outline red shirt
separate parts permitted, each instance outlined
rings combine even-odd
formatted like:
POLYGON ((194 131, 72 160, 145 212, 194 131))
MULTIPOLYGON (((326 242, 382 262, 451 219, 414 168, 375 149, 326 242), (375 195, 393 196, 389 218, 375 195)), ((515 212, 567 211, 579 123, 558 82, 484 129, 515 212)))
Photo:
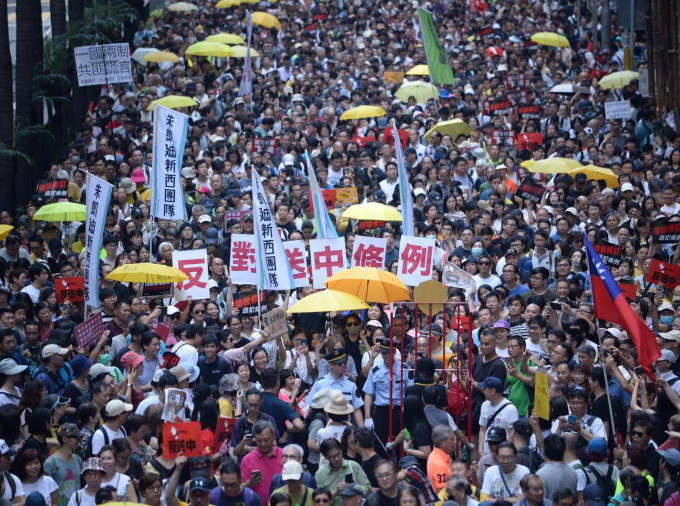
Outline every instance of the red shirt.
POLYGON ((241 464, 242 476, 242 480, 244 483, 249 480, 253 470, 259 470, 263 478, 260 483, 250 488, 261 498, 263 504, 268 504, 270 485, 275 475, 282 472, 283 462, 282 460, 283 452, 282 448, 275 446, 271 455, 266 456, 257 448, 244 457, 241 464))

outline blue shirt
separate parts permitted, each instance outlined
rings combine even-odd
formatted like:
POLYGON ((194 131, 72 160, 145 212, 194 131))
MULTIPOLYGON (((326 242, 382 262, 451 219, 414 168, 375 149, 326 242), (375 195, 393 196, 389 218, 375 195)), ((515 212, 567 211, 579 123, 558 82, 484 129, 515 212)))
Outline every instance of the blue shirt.
POLYGON ((363 389, 364 393, 368 395, 375 396, 375 402, 376 406, 386 406, 390 405, 390 389, 392 392, 392 401, 393 405, 401 405, 402 400, 405 387, 411 386, 414 382, 408 376, 410 369, 404 369, 402 382, 401 362, 394 360, 392 367, 392 378, 390 378, 390 371, 384 363, 374 367, 370 371, 363 389))
POLYGON ((360 409, 364 404, 363 400, 357 395, 357 389, 356 384, 344 376, 337 380, 330 373, 328 375, 316 381, 309 394, 308 398, 312 399, 316 392, 325 388, 340 390, 347 400, 349 404, 353 406, 355 410, 360 409))
POLYGON ((287 421, 291 422, 300 417, 296 410, 288 403, 285 402, 278 398, 276 394, 269 392, 262 392, 262 401, 261 412, 269 415, 275 419, 277 431, 280 435, 287 431, 285 423, 287 421))

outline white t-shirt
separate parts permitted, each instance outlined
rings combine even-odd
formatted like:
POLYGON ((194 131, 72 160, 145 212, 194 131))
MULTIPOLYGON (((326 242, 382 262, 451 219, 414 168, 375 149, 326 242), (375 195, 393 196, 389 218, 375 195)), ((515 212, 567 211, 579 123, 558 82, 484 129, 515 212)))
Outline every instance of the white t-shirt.
POLYGON ((660 212, 666 216, 673 216, 677 214, 680 214, 680 203, 675 202, 672 206, 665 205, 660 208, 660 212))
POLYGON ((490 496, 497 500, 506 500, 521 493, 520 481, 522 477, 530 473, 530 470, 525 466, 517 464, 515 470, 508 474, 503 474, 501 478, 501 470, 499 465, 495 465, 488 468, 484 476, 482 491, 488 496, 490 496))
POLYGON ((112 480, 108 482, 102 482, 101 488, 108 486, 112 486, 115 488, 118 495, 121 499, 121 501, 129 501, 136 502, 136 497, 131 498, 123 499, 127 491, 127 487, 131 480, 129 476, 116 472, 112 480))
MULTIPOLYGON (((509 430, 513 423, 519 419, 518 411, 514 404, 507 399, 503 399, 500 403, 494 406, 487 400, 482 404, 479 422, 480 427, 484 427, 488 430, 491 427, 503 427, 509 434, 509 430), (504 404, 508 404, 492 420, 490 419, 504 404)), ((485 436, 483 452, 485 454, 489 453, 488 443, 485 436)))
POLYGON ((29 284, 21 290, 21 293, 26 293, 30 296, 33 303, 37 304, 40 292, 40 290, 32 286, 34 285, 29 284))
POLYGON ((92 455, 98 455, 102 447, 108 444, 110 445, 115 439, 125 439, 126 437, 125 433, 119 428, 115 433, 105 425, 103 425, 95 431, 92 437, 92 455), (106 431, 109 440, 105 439, 103 431, 106 431))
MULTIPOLYGON (((23 485, 19 478, 15 475, 10 473, 10 475, 14 481, 16 490, 14 496, 14 498, 26 495, 23 485)), ((12 490, 11 486, 8 482, 6 475, 3 472, 3 477, 5 489, 3 496, 4 499, 11 501, 13 497, 12 496, 12 490)), ((94 498, 93 503, 94 505, 94 498)))
POLYGON ((94 495, 91 495, 86 492, 87 487, 83 488, 74 492, 69 501, 67 506, 96 506, 95 497, 94 495))
POLYGON ((195 366, 197 365, 198 357, 198 353, 196 348, 192 345, 183 341, 178 343, 173 347, 172 352, 180 357, 180 362, 186 361, 190 363, 195 366))
POLYGON ((27 496, 36 491, 45 498, 46 506, 51 506, 51 493, 60 489, 54 479, 48 476, 42 476, 34 483, 27 483, 23 485, 24 491, 27 496))
POLYGON ((500 280, 496 275, 491 275, 487 278, 483 278, 478 275, 474 275, 473 278, 475 282, 477 289, 481 286, 485 284, 491 286, 492 289, 494 289, 501 284, 500 280))

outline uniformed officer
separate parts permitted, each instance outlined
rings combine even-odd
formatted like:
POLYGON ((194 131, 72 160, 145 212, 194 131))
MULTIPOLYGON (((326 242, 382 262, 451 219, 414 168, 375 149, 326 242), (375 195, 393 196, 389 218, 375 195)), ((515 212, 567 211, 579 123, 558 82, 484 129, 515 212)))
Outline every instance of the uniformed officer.
POLYGON ((326 357, 330 368, 330 374, 317 380, 314 384, 309 394, 309 398, 313 398, 315 393, 325 388, 340 390, 354 410, 353 412, 355 420, 357 426, 364 426, 364 420, 361 407, 365 404, 358 395, 356 384, 349 379, 346 375, 347 363, 347 357, 344 348, 332 350, 326 357))
POLYGON ((370 371, 363 389, 365 394, 364 400, 365 426, 369 428, 375 428, 376 435, 383 445, 388 444, 389 428, 389 414, 392 413, 392 436, 396 436, 400 428, 400 407, 402 403, 404 390, 413 383, 410 367, 406 364, 402 372, 402 363, 398 360, 393 360, 393 351, 390 346, 390 340, 386 338, 378 338, 379 350, 383 359, 383 363, 375 366, 370 371), (371 409, 375 395, 375 407, 371 418, 371 409))

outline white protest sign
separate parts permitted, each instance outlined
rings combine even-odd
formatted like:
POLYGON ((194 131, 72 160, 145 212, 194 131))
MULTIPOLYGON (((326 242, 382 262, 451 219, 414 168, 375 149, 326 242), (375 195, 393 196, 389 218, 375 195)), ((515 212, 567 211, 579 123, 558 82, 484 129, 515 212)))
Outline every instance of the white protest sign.
POLYGON ((84 86, 132 82, 131 66, 129 44, 123 43, 119 44, 109 44, 89 46, 74 47, 74 54, 79 86, 84 86))
POLYGON ((630 101, 623 101, 605 102, 605 113, 606 119, 623 119, 625 120, 630 118, 630 101))
POLYGON ((640 94, 644 97, 650 97, 649 84, 649 73, 648 69, 644 68, 640 68, 638 71, 639 75, 639 90, 640 94))
POLYGON ((327 279, 337 272, 346 268, 347 264, 345 256, 345 241, 344 236, 339 238, 329 239, 315 239, 310 241, 310 250, 312 258, 312 267, 313 287, 317 289, 321 289, 325 288, 324 283, 327 279))
POLYGON ((262 326, 263 330, 268 330, 269 332, 267 340, 275 339, 288 333, 287 321, 284 309, 282 308, 275 308, 261 315, 262 326))
POLYGON ((205 249, 195 250, 173 251, 173 265, 187 275, 189 279, 176 284, 174 298, 179 301, 185 301, 190 295, 194 300, 210 298, 207 252, 205 249))
POLYGON ((257 281, 256 268, 254 235, 244 234, 232 234, 231 240, 229 271, 232 283, 237 285, 246 284, 256 285, 257 281))
POLYGON ((294 240, 292 241, 286 241, 283 243, 291 269, 295 283, 295 288, 305 287, 309 286, 309 272, 307 260, 307 253, 304 242, 303 240, 294 240))
POLYGON ((387 240, 382 238, 376 238, 360 236, 355 236, 351 260, 351 267, 376 267, 380 269, 384 268, 385 264, 386 248, 387 240))
POLYGON ((407 236, 402 236, 400 246, 397 276, 401 279, 404 284, 411 286, 417 286, 422 282, 432 278, 433 263, 435 244, 435 239, 431 239, 407 236))

